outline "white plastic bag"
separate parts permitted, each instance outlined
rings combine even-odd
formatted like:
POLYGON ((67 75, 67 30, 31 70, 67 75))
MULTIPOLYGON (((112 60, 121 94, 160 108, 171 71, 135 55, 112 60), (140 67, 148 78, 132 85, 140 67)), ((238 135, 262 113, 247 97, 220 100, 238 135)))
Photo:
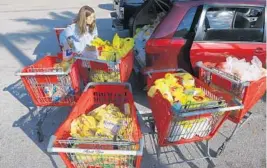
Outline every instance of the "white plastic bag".
POLYGON ((230 74, 238 76, 241 81, 256 81, 263 77, 263 76, 267 76, 266 75, 265 69, 262 68, 262 62, 255 56, 253 56, 251 63, 245 61, 247 60, 243 59, 240 60, 234 57, 227 57, 226 61, 223 67, 223 71, 224 71, 230 74))

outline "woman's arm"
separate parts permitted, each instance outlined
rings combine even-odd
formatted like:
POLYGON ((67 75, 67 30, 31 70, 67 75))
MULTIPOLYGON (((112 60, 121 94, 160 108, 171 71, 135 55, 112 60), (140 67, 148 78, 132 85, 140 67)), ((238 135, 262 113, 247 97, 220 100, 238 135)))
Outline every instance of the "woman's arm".
POLYGON ((73 33, 71 25, 69 26, 62 31, 59 36, 60 45, 63 46, 66 44, 68 44, 68 37, 69 37, 73 35, 73 33))
POLYGON ((96 25, 92 34, 93 38, 93 39, 97 37, 98 37, 98 30, 96 25))
MULTIPOLYGON (((94 39, 98 37, 98 33, 97 26, 95 26, 94 30, 91 35, 92 35, 92 39, 94 39)), ((86 49, 89 51, 93 51, 96 50, 96 47, 92 46, 91 43, 91 41, 88 45, 87 43, 86 49)))

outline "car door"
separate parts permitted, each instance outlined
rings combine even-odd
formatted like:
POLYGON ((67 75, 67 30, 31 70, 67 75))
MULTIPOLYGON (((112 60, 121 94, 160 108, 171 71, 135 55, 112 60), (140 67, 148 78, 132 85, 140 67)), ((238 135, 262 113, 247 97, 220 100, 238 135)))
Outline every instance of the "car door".
POLYGON ((199 21, 196 35, 190 51, 190 57, 191 63, 194 69, 196 62, 201 61, 206 62, 204 61, 214 62, 216 63, 225 61, 228 56, 233 56, 241 59, 245 58, 247 62, 252 60, 253 56, 257 56, 262 62, 265 67, 266 65, 266 51, 265 24, 264 20, 265 14, 265 7, 261 6, 251 7, 231 6, 227 7, 219 5, 220 6, 212 5, 205 5, 199 21), (255 17, 247 18, 243 18, 243 20, 235 20, 238 18, 237 12, 242 16, 244 15, 239 13, 244 9, 259 9, 262 11, 261 15, 255 17), (253 19, 247 22, 245 21, 249 19, 253 19))
POLYGON ((166 47, 166 51, 167 49, 168 51, 169 58, 173 58, 169 64, 167 65, 173 65, 171 68, 176 67, 184 69, 189 72, 192 72, 192 68, 191 66, 189 52, 193 42, 195 35, 195 27, 200 17, 202 12, 203 7, 202 5, 200 6, 191 6, 188 10, 179 24, 176 31, 171 39, 169 46, 166 47))

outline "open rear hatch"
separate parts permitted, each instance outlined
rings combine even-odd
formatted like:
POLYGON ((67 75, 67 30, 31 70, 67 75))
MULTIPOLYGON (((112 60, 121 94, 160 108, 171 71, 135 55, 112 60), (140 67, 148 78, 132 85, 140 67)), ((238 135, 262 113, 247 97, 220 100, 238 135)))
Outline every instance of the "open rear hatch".
POLYGON ((134 68, 136 72, 140 71, 145 65, 146 60, 145 53, 145 47, 146 43, 149 39, 156 28, 166 14, 168 13, 172 6, 172 3, 168 0, 147 0, 143 5, 142 7, 134 16, 132 28, 130 31, 133 35, 135 40, 135 64, 134 68))

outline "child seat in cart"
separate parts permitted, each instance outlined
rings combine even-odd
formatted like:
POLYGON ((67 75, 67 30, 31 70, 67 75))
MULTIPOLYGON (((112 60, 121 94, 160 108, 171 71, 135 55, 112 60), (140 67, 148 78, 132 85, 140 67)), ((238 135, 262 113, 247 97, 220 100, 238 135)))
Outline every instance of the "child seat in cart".
MULTIPOLYGON (((126 82, 128 81, 130 77, 132 72, 133 66, 134 57, 133 50, 131 50, 117 62, 113 62, 94 59, 84 57, 80 56, 75 57, 79 62, 79 67, 82 79, 83 79, 84 83, 88 83, 89 81, 94 82, 126 82)), ((106 51, 97 51, 100 52, 108 52, 106 51)), ((116 53, 114 53, 114 56, 116 56, 116 53)))
POLYGON ((70 114, 57 130, 50 140, 47 150, 50 152, 58 152, 60 156, 68 167, 88 167, 92 168, 117 167, 140 167, 144 143, 137 117, 136 109, 135 107, 130 85, 121 83, 89 83, 86 87, 78 102, 74 107, 70 114), (104 104, 108 104, 113 103, 123 111, 125 103, 129 103, 130 110, 130 114, 132 121, 128 126, 126 137, 121 139, 115 136, 111 139, 101 138, 97 137, 75 138, 71 137, 71 130, 70 130, 72 121, 84 114, 91 113, 95 109, 104 104))
MULTIPOLYGON (((157 153, 159 158, 160 152, 160 147, 182 144, 201 141, 210 140, 218 131, 218 130, 227 118, 231 110, 232 111, 243 109, 243 105, 237 101, 230 95, 224 92, 221 92, 209 86, 203 82, 195 78, 194 79, 196 87, 204 91, 206 96, 212 100, 205 103, 194 103, 188 102, 184 105, 180 105, 172 104, 162 96, 162 95, 158 90, 153 97, 148 96, 149 103, 151 108, 154 119, 155 126, 157 131, 158 140, 158 144, 157 153)), ((149 89, 153 85, 156 80, 162 78, 168 73, 174 74, 181 73, 187 73, 181 69, 169 69, 167 70, 151 71, 147 72, 148 78, 147 84, 149 89)), ((209 152, 207 152, 207 157, 210 157, 209 152)))

